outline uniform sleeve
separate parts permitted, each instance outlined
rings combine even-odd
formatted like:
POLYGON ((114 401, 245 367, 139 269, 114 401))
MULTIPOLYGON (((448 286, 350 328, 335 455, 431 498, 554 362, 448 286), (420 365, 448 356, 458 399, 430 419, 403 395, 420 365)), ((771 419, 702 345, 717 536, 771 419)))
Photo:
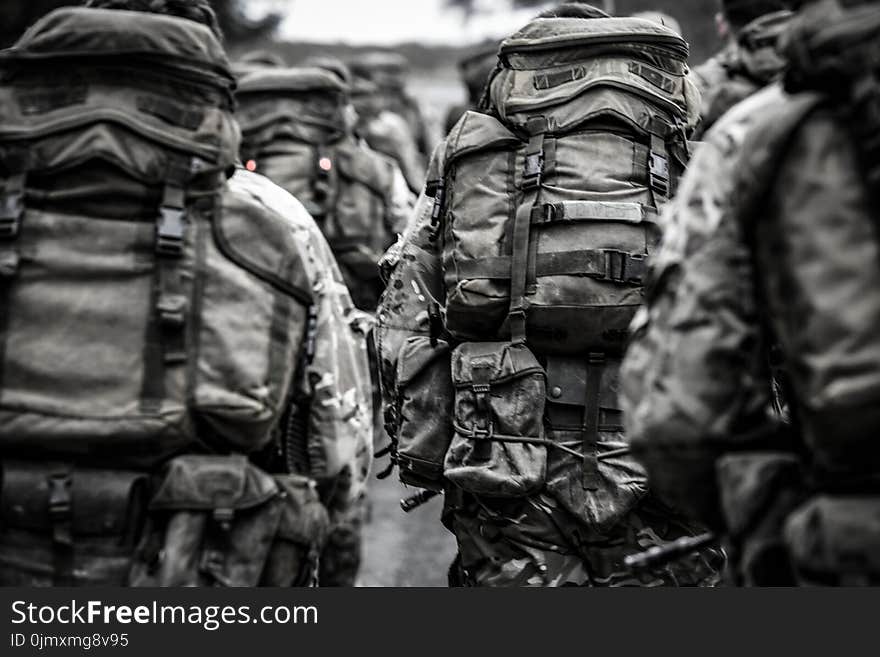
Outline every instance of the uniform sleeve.
MULTIPOLYGON (((402 347, 411 336, 431 334, 431 312, 442 313, 445 306, 445 289, 442 276, 440 239, 436 238, 437 227, 432 222, 435 199, 424 192, 417 200, 406 230, 401 239, 389 252, 383 260, 383 267, 392 272, 377 312, 376 342, 382 379, 383 392, 386 396, 393 387, 399 353, 402 347)), ((439 172, 442 168, 439 155, 434 156, 430 169, 439 172)), ((438 155, 443 150, 442 146, 437 151, 438 155)))
POLYGON ((663 215, 664 242, 653 263, 646 305, 634 320, 631 344, 623 364, 622 393, 627 432, 635 453, 648 470, 652 489, 669 503, 706 521, 714 520, 714 461, 721 444, 767 406, 758 340, 750 258, 733 213, 734 162, 739 137, 719 131, 700 147, 681 185, 679 194, 663 215))
POLYGON ((396 163, 392 163, 392 179, 389 191, 389 230, 394 235, 401 235, 405 232, 412 213, 413 206, 417 198, 410 190, 401 169, 396 163))
POLYGON ((327 243, 316 229, 309 232, 309 255, 313 262, 314 330, 314 353, 302 383, 307 388, 303 391, 311 400, 309 419, 309 450, 312 473, 316 478, 334 477, 348 467, 357 479, 366 479, 372 448, 372 408, 370 378, 366 342, 370 318, 355 309, 338 267, 327 243))

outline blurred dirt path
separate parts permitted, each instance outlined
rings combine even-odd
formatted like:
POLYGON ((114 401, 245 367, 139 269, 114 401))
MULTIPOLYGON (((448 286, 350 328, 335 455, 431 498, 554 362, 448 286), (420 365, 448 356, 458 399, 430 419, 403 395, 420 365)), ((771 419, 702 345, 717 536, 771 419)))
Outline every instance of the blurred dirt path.
POLYGON ((405 488, 397 481, 396 472, 384 482, 373 477, 370 492, 372 504, 372 516, 364 531, 364 553, 359 582, 359 586, 372 587, 386 586, 407 587, 445 587, 448 568, 455 555, 455 543, 453 537, 440 523, 442 498, 436 498, 409 514, 405 514, 399 507, 400 499, 415 494, 419 489, 405 488))

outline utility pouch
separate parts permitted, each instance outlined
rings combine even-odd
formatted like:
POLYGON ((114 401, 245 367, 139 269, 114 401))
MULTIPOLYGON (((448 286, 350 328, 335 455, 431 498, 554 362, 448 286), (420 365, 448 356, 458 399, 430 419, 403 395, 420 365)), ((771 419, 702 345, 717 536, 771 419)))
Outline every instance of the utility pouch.
POLYGON ((547 442, 544 425, 546 394, 545 371, 532 353, 524 344, 504 342, 463 343, 452 353, 452 380, 455 387, 454 420, 454 436, 445 461, 445 477, 464 491, 479 495, 508 498, 528 496, 540 490, 545 483, 547 464, 547 442))
POLYGON ((141 544, 130 578, 131 586, 236 586, 253 587, 261 584, 270 563, 273 578, 282 577, 276 570, 282 562, 292 563, 291 552, 283 543, 276 545, 279 536, 286 536, 284 543, 297 543, 302 527, 289 521, 309 497, 292 481, 279 481, 250 463, 244 456, 216 456, 188 455, 173 459, 166 466, 157 491, 150 503, 150 526, 141 544))
POLYGON ((447 342, 420 336, 409 339, 403 346, 398 361, 395 398, 397 459, 400 480, 406 484, 438 491, 443 489, 444 460, 454 433, 452 418, 454 393, 450 373, 451 348, 447 342))
POLYGON ((791 515, 786 522, 784 535, 800 584, 810 585, 855 586, 877 586, 880 582, 880 496, 835 496, 821 495, 811 499, 791 515))
POLYGON ((144 525, 151 480, 146 473, 117 470, 84 469, 64 464, 15 461, 5 461, 2 468, 2 489, 0 493, 0 585, 11 586, 61 585, 66 586, 119 586, 125 583, 134 550, 144 525))
POLYGON ((260 586, 283 587, 302 587, 314 585, 318 570, 320 552, 327 538, 330 523, 327 511, 321 501, 313 480, 297 475, 276 475, 274 479, 279 489, 282 503, 282 510, 277 534, 270 550, 260 586))
POLYGON ((784 528, 788 517, 808 496, 808 488, 800 459, 794 453, 766 451, 731 454, 719 459, 716 466, 720 499, 730 542, 731 560, 739 584, 747 586, 792 586, 795 581, 789 554, 784 538, 784 528))

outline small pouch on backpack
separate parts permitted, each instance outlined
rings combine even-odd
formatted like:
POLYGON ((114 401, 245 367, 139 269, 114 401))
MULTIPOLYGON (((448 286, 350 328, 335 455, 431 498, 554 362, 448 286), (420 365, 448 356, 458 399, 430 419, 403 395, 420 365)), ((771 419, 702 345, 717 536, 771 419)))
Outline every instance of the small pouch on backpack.
POLYGON ((130 579, 131 586, 238 586, 253 587, 259 584, 281 524, 284 505, 279 487, 274 478, 248 462, 245 456, 188 455, 175 458, 167 464, 157 490, 150 503, 150 527, 141 544, 130 579))
POLYGON ((828 496, 823 495, 811 499, 788 518, 785 528, 785 540, 799 578, 806 584, 842 586, 868 585, 873 586, 880 584, 880 496, 828 496))
POLYGON ((506 342, 494 343, 465 343, 458 347, 452 354, 452 379, 455 387, 454 422, 455 433, 445 461, 445 477, 464 491, 479 495, 507 498, 528 496, 541 489, 546 480, 547 450, 544 423, 546 396, 546 374, 533 353, 523 345, 506 342))
POLYGON ((126 583, 133 553, 144 527, 151 482, 147 473, 112 469, 89 469, 35 461, 7 461, 2 464, 0 499, 0 586, 42 586, 46 585, 85 586, 119 586, 126 583))
POLYGON ((422 336, 409 338, 402 348, 398 360, 395 395, 397 458, 400 479, 403 483, 432 490, 442 490, 444 462, 454 432, 452 418, 454 393, 450 371, 451 349, 447 342, 422 336))
POLYGON ((260 585, 274 587, 309 586, 314 583, 318 569, 318 559, 327 537, 330 522, 327 511, 321 501, 314 481, 298 475, 276 475, 274 479, 280 491, 282 506, 282 512, 277 534, 270 550, 260 585))

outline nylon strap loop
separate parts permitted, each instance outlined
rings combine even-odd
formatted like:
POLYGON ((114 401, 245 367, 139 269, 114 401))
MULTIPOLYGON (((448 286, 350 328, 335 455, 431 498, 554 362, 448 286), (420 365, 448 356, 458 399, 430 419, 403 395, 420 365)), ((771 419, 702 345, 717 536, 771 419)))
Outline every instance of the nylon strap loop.
POLYGON ((530 136, 521 185, 523 197, 515 215, 510 266, 510 308, 508 317, 511 335, 511 341, 515 344, 524 344, 526 340, 526 300, 527 288, 534 285, 535 275, 535 255, 530 247, 531 216, 540 194, 541 175, 543 168, 543 146, 545 134, 548 126, 545 117, 534 117, 528 120, 527 126, 530 136))
POLYGON ((600 482, 600 477, 597 454, 599 438, 599 426, 601 379, 605 364, 605 355, 600 353, 591 353, 587 359, 585 401, 582 431, 583 453, 583 477, 582 484, 584 489, 592 491, 598 490, 600 482))

